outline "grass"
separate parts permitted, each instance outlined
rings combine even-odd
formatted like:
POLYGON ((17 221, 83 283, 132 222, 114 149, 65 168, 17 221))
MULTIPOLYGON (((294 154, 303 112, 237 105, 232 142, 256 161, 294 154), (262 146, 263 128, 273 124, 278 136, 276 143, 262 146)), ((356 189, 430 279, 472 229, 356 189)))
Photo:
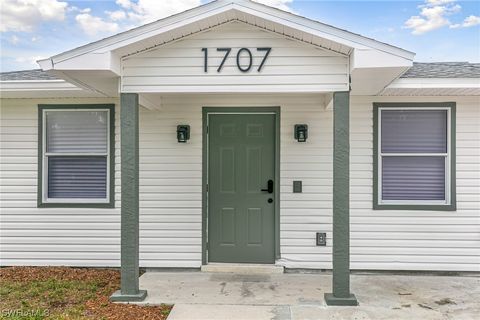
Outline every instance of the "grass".
POLYGON ((160 306, 141 306, 126 304, 113 304, 108 299, 109 295, 119 288, 120 279, 119 272, 115 270, 86 268, 46 267, 13 267, 0 269, 0 319, 5 320, 80 319, 106 319, 110 320, 123 319, 155 319, 165 320, 171 310, 171 306, 164 305, 160 306))

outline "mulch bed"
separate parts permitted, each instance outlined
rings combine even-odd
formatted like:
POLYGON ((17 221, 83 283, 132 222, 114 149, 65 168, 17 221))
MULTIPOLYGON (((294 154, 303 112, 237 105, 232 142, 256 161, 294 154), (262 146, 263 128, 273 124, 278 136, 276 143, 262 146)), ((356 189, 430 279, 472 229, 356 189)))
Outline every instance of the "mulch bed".
MULTIPOLYGON (((0 319, 11 319, 5 314, 5 310, 47 310, 44 316, 37 319, 103 319, 120 320, 127 319, 162 320, 166 319, 172 307, 167 305, 155 306, 141 306, 130 304, 120 304, 109 302, 109 296, 120 287, 120 274, 119 270, 87 268, 50 267, 8 267, 0 269, 0 319)), ((14 319, 31 319, 27 317, 20 318, 10 317, 14 319)))

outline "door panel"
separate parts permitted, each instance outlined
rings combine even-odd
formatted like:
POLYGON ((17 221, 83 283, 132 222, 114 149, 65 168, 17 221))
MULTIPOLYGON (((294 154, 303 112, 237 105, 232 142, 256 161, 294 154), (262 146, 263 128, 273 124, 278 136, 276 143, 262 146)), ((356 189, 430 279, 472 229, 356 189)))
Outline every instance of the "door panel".
POLYGON ((267 181, 275 179, 275 114, 209 114, 208 123, 209 127, 208 142, 208 179, 209 183, 208 200, 208 237, 209 245, 208 262, 255 263, 274 263, 275 255, 275 194, 260 190, 267 188, 267 181), (274 200, 269 204, 268 199, 274 200))

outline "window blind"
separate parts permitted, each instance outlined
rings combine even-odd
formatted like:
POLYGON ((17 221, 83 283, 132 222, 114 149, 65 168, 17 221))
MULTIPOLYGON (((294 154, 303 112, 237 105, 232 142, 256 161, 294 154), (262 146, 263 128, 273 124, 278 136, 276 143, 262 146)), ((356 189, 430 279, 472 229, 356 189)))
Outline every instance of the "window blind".
POLYGON ((381 190, 382 200, 389 201, 429 201, 446 200, 446 165, 447 153, 448 111, 439 109, 427 110, 398 109, 390 110, 382 109, 381 114, 380 160, 382 165, 381 180, 381 190))
POLYGON ((447 110, 382 110, 381 115, 381 151, 384 153, 447 153, 447 110))
POLYGON ((383 158, 382 163, 382 196, 383 200, 445 200, 445 157, 406 157, 388 156, 383 158))
POLYGON ((107 111, 87 110, 46 111, 46 153, 45 158, 47 165, 47 197, 51 199, 107 199, 108 159, 108 146, 109 132, 107 111))
POLYGON ((63 156, 49 157, 48 166, 48 198, 106 198, 107 161, 105 157, 95 157, 89 156, 85 157, 63 156))
POLYGON ((46 119, 47 152, 52 153, 107 153, 108 121, 108 115, 106 111, 48 111, 46 119))

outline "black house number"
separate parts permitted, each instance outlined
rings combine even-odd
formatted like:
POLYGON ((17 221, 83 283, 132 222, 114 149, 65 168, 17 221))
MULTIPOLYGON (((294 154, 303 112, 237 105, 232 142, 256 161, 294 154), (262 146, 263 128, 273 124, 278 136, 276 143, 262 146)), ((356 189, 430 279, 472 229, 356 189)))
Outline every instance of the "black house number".
MULTIPOLYGON (((253 56, 251 50, 248 48, 241 48, 237 51, 236 58, 236 63, 237 67, 240 71, 245 73, 251 71, 253 64, 253 56), (241 64, 241 60, 242 56, 247 58, 247 63, 241 64)), ((271 51, 272 47, 260 47, 256 48, 256 52, 264 52, 263 58, 260 64, 257 69, 257 73, 261 71, 271 51)), ((216 50, 219 52, 224 52, 224 56, 220 64, 217 69, 217 72, 221 72, 222 69, 232 50, 232 48, 217 48, 216 50)), ((208 71, 208 48, 203 48, 201 49, 204 54, 204 72, 207 73, 208 71)))

